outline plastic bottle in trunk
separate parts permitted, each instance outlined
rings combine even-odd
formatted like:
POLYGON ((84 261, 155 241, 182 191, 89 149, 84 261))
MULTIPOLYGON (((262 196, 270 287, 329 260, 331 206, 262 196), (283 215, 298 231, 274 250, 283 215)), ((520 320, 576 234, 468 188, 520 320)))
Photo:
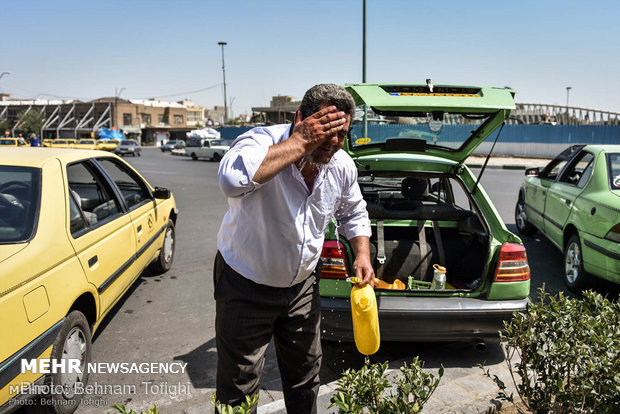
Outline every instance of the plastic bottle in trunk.
MULTIPOLYGON (((378 320, 378 315, 376 297, 373 289, 369 284, 362 287, 353 286, 351 292, 351 303, 353 323, 354 338, 357 349, 361 354, 370 355, 376 353, 380 345, 380 334, 378 320)), ((350 280, 356 284, 360 281, 350 280)))
POLYGON ((446 268, 437 264, 433 265, 434 270, 434 274, 431 289, 441 289, 439 290, 445 289, 446 285, 446 268))

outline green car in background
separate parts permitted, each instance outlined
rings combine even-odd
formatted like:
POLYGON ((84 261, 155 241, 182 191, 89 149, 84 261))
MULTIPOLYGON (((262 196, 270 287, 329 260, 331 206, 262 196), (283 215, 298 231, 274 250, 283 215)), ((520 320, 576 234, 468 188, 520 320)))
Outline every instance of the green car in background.
MULTIPOLYGON (((485 342, 496 342, 504 321, 526 308, 530 291, 530 272, 525 250, 519 238, 507 229, 488 196, 464 162, 478 145, 498 130, 514 107, 514 90, 504 88, 442 85, 353 84, 345 86, 358 105, 354 124, 343 149, 350 154, 358 167, 358 182, 367 205, 372 227, 371 250, 377 281, 376 290, 381 341, 472 341, 483 347, 485 342), (445 286, 433 285, 434 264, 447 268, 445 286), (367 122, 367 134, 362 121, 365 117, 367 122)), ((334 219, 328 229, 321 257, 323 263, 320 284, 322 315, 321 329, 323 339, 353 341, 350 295, 353 257, 350 244, 338 231, 338 223, 334 219)))
POLYGON ((515 212, 516 225, 521 234, 530 236, 540 231, 564 253, 564 280, 569 289, 578 293, 588 286, 588 276, 592 275, 620 284, 620 145, 574 145, 562 152, 543 169, 535 168, 526 170, 527 177, 520 190, 515 212))

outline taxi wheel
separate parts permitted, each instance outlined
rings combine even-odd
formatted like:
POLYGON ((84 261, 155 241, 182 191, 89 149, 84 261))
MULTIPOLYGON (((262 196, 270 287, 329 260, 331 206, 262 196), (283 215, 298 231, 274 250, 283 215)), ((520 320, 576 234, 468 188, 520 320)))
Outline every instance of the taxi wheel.
POLYGON ((525 210, 525 204, 522 196, 520 193, 518 201, 515 208, 515 220, 516 226, 520 234, 527 236, 533 236, 537 231, 536 227, 529 222, 526 215, 525 210))
MULTIPOLYGON (((57 360, 79 360, 79 373, 68 368, 65 373, 58 372, 50 374, 45 378, 46 384, 53 384, 55 393, 41 397, 45 402, 39 407, 47 410, 39 411, 60 414, 69 414, 74 412, 80 404, 80 398, 83 394, 81 390, 87 385, 88 375, 87 365, 90 361, 91 353, 91 331, 86 317, 79 311, 72 311, 67 316, 53 345, 51 358, 57 360)), ((71 366, 68 362, 66 368, 71 366)))
POLYGON ((172 264, 174 256, 175 240, 175 227, 173 221, 169 219, 164 240, 158 258, 149 265, 149 269, 156 274, 161 274, 167 272, 170 268, 172 264))
POLYGON ((580 293, 587 288, 588 282, 588 276, 584 269, 583 262, 583 258, 580 241, 578 234, 573 234, 566 244, 564 250, 564 261, 565 265, 564 278, 565 283, 570 290, 575 293, 580 293))

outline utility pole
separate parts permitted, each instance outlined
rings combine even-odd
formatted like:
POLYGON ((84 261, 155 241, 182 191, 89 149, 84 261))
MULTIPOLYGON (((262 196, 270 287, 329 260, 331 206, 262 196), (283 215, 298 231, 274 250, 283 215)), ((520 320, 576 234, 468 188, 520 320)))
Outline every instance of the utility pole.
MULTIPOLYGON (((366 83, 366 0, 363 0, 363 45, 362 80, 363 83, 366 83)), ((366 105, 363 105, 363 120, 362 137, 366 138, 368 136, 367 129, 367 109, 366 105)), ((351 120, 351 124, 354 122, 351 120)))
POLYGON ((115 98, 114 111, 114 116, 111 127, 116 126, 118 127, 117 119, 118 115, 118 111, 117 109, 118 103, 118 99, 120 95, 125 89, 126 88, 122 88, 118 91, 116 87, 115 89, 115 98))
POLYGON ((567 86, 569 87, 566 87, 567 96, 566 105, 566 123, 568 126, 569 122, 569 93, 572 88, 573 87, 567 86))
POLYGON ((226 97, 227 95, 226 89, 225 70, 224 50, 224 46, 228 44, 225 42, 221 41, 217 44, 221 46, 222 52, 222 68, 223 76, 224 98, 224 107, 225 111, 224 116, 224 123, 227 124, 228 122, 227 99, 226 97))

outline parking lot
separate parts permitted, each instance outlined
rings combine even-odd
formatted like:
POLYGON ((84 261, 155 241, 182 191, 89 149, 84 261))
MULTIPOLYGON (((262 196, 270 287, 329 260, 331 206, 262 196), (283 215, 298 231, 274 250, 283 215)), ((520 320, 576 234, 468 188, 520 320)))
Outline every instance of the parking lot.
MULTIPOLYGON (((212 288, 212 264, 216 251, 216 234, 227 207, 226 199, 219 190, 216 179, 218 163, 176 156, 146 147, 141 157, 125 158, 154 185, 167 187, 174 193, 179 211, 175 258, 172 270, 161 276, 152 276, 146 271, 106 319, 94 340, 92 361, 110 363, 187 363, 182 373, 92 373, 88 382, 100 387, 88 404, 82 405, 76 412, 86 414, 106 412, 105 407, 120 403, 136 409, 145 409, 155 403, 162 413, 177 413, 193 407, 210 407, 210 397, 215 387, 216 360, 214 330, 215 307, 212 288), (117 389, 117 385, 133 385, 133 388, 117 389)), ((477 378, 482 373, 477 365, 483 363, 491 367, 504 367, 503 355, 498 345, 490 345, 486 351, 475 350, 471 343, 383 343, 379 352, 370 358, 374 362, 389 360, 394 364, 420 355, 430 370, 445 365, 446 374, 442 383, 448 384, 461 378, 477 378)), ((541 236, 524 239, 532 272, 532 296, 543 284, 549 293, 566 292, 561 278, 562 254, 541 236)), ((482 184, 510 229, 515 232, 513 213, 518 190, 523 178, 523 170, 489 169, 485 173, 482 184)), ((338 379, 342 371, 350 367, 359 368, 364 360, 351 343, 324 342, 324 360, 321 376, 322 385, 338 379)), ((281 397, 279 376, 274 351, 269 347, 262 384, 260 405, 265 409, 276 404, 281 397)), ((474 387, 468 392, 492 395, 495 390, 487 384, 479 388, 474 387)), ((452 398, 446 388, 437 392, 434 398, 452 398)), ((612 289, 607 285, 601 284, 600 290, 612 289)))

